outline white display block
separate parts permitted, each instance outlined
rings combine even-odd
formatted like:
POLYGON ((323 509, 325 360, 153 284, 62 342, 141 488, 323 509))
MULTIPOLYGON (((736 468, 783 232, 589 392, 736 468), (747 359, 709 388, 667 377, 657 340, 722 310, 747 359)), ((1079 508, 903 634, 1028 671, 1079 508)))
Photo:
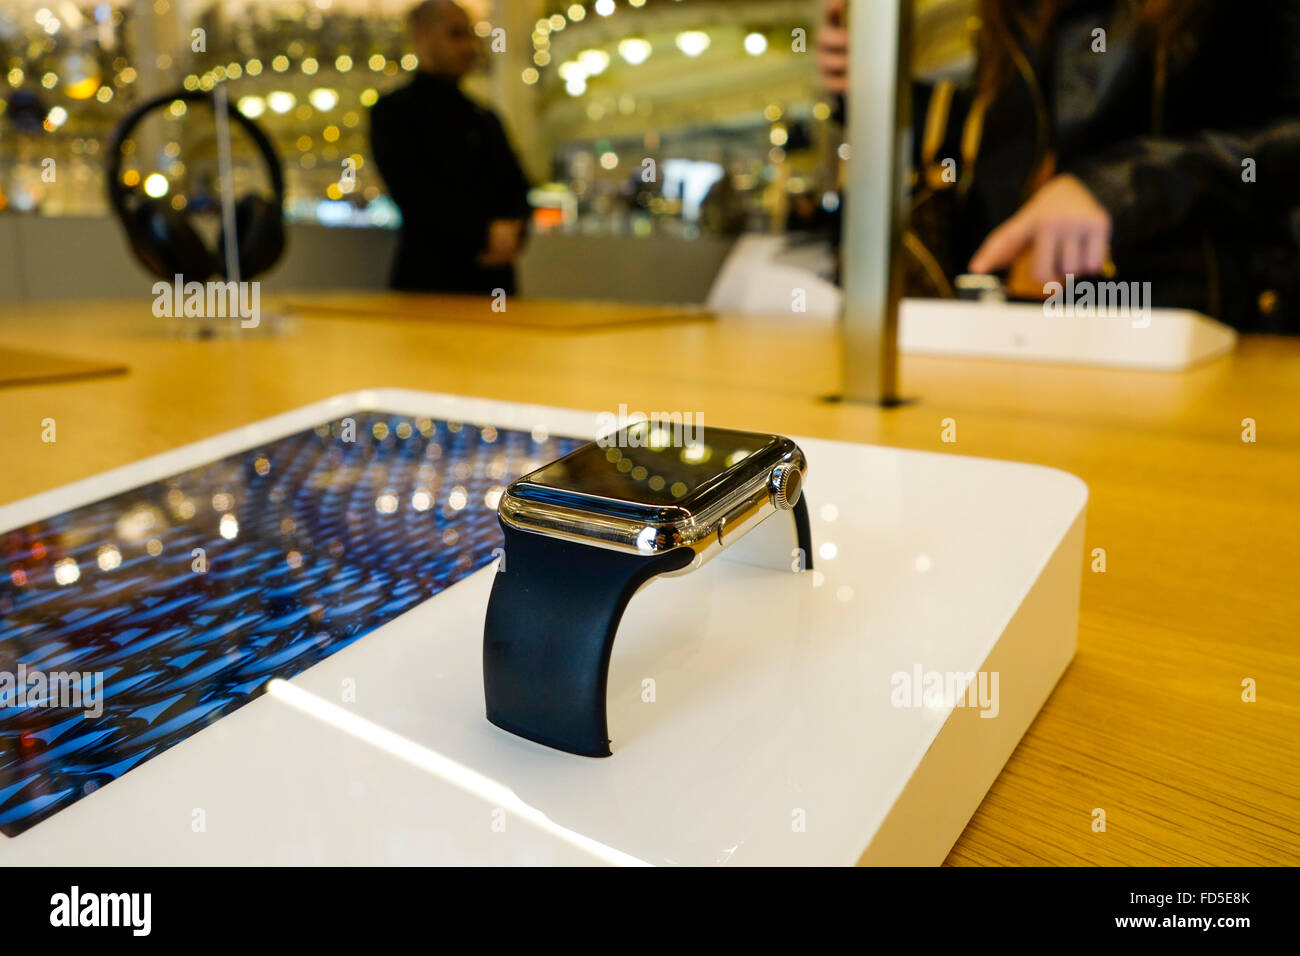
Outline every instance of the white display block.
POLYGON ((1005 360, 1107 366, 1172 371, 1190 368, 1232 352, 1237 338, 1235 330, 1193 311, 1153 308, 1147 316, 1138 319, 1128 316, 1046 315, 1043 304, 931 299, 905 299, 900 306, 899 345, 900 352, 987 358, 1005 360))
MULTIPOLYGON (((1149 319, 1120 316, 1048 315, 1041 304, 1031 303, 908 298, 900 304, 898 348, 904 353, 1175 371, 1193 367, 1232 352, 1238 336, 1232 328, 1190 310, 1151 309, 1149 319)), ((823 324, 836 322, 842 313, 843 291, 814 271, 829 264, 818 255, 825 250, 816 245, 792 246, 786 236, 747 235, 738 239, 715 280, 707 305, 720 313, 823 324)))
MULTIPOLYGON (((633 598, 618 635, 610 668, 608 709, 613 755, 605 760, 572 756, 512 736, 485 721, 481 676, 482 628, 495 567, 486 567, 297 676, 15 838, 0 840, 0 864, 411 864, 428 863, 801 864, 937 864, 942 861, 1073 656, 1077 629, 1087 488, 1076 477, 1044 467, 799 438, 806 455, 816 570, 798 575, 720 559, 687 576, 656 581, 633 598), (897 707, 898 675, 997 672, 996 711, 942 701, 897 707), (344 682, 355 689, 355 702, 343 703, 344 682)), ((594 436, 595 414, 404 391, 374 391, 332 399, 1 508, 0 531, 355 411, 369 409, 594 436)))

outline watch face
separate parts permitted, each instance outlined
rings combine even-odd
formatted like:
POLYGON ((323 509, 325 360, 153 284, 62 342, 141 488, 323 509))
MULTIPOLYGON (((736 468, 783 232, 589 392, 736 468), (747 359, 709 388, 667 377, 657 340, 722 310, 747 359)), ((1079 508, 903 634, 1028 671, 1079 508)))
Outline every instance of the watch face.
POLYGON ((697 513, 724 496, 739 481, 746 481, 769 470, 795 446, 790 440, 774 435, 717 428, 691 427, 653 421, 634 423, 521 478, 509 491, 517 498, 572 506, 587 510, 622 515, 664 510, 697 513))

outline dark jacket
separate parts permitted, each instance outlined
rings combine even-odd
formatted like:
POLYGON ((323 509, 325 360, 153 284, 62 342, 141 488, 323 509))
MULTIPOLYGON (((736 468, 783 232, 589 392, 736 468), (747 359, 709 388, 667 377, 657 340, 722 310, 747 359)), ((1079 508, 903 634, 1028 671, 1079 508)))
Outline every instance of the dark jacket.
POLYGON ((494 219, 528 219, 528 184, 496 114, 465 97, 454 80, 419 71, 411 83, 380 98, 370 112, 372 154, 389 192, 402 214, 401 234, 391 277, 393 289, 488 294, 499 288, 514 292, 513 268, 484 268, 474 261, 486 247, 489 224, 494 219))
MULTIPOLYGON (((972 128, 972 96, 960 91, 952 98, 942 143, 922 159, 907 253, 910 292, 941 295, 989 232, 1015 213, 1029 196, 1032 177, 1043 155, 1053 154, 1056 173, 1072 173, 1082 180, 1113 218, 1112 255, 1116 281, 1150 281, 1154 305, 1197 309, 1247 331, 1300 333, 1300 0, 1273 0, 1246 4, 1208 0, 1184 45, 1160 53, 1154 41, 1140 34, 1129 4, 1112 0, 1066 0, 1043 44, 1035 46, 1018 33, 1013 38, 1019 65, 983 113, 981 134, 972 128), (943 183, 924 163, 962 155, 964 134, 969 155, 960 159, 956 185, 943 183), (1105 53, 1093 52, 1095 29, 1105 29, 1105 53), (1244 174, 1253 160, 1253 182, 1244 174)), ((924 89, 914 106, 920 118, 945 101, 924 89)))

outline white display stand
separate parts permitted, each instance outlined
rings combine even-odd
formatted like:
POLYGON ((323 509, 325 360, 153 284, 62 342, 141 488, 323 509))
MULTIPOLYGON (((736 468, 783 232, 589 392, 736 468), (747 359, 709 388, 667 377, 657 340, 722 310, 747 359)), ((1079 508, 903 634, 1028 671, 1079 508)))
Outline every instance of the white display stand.
MULTIPOLYGON (((1233 351, 1237 336, 1231 328, 1195 312, 1153 308, 1145 328, 1129 317, 1081 316, 1048 316, 1040 304, 909 298, 900 303, 898 350, 903 353, 945 355, 991 359, 1174 371, 1194 367, 1233 351)), ((828 264, 818 259, 815 246, 790 247, 785 236, 741 236, 729 254, 712 287, 707 305, 719 313, 825 324, 837 321, 842 308, 842 290, 816 273, 828 264)))
POLYGON ((1194 367, 1233 351, 1237 337, 1234 330, 1197 312, 1155 308, 1142 320, 1124 316, 1048 316, 1041 304, 919 299, 905 299, 901 305, 899 343, 900 352, 977 357, 1005 360, 1059 363, 1175 371, 1194 367))
MULTIPOLYGON (((798 575, 720 559, 685 577, 657 581, 632 599, 613 651, 608 705, 613 757, 594 759, 560 753, 503 732, 485 721, 481 679, 481 628, 495 568, 485 568, 174 747, 0 846, 0 864, 310 864, 527 863, 776 864, 941 863, 1074 654, 1081 580, 1087 488, 1074 476, 1038 466, 798 438, 811 464, 807 484, 817 569, 798 575), (997 712, 940 701, 896 707, 897 676, 981 672, 997 672, 997 712), (343 703, 344 682, 355 689, 355 702, 343 703)), ((332 399, 0 509, 0 531, 364 408, 594 436, 596 415, 405 391, 376 391, 332 399)))

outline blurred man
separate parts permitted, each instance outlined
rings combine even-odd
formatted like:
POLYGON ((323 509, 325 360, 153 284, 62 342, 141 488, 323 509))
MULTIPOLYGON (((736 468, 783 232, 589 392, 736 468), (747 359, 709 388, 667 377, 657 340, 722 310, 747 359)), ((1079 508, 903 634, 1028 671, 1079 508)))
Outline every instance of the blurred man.
POLYGON ((490 294, 496 289, 515 292, 513 261, 521 249, 529 209, 526 196, 529 186, 496 115, 465 97, 458 84, 473 64, 476 50, 468 16, 454 0, 425 0, 410 13, 410 25, 420 68, 410 84, 380 98, 371 111, 372 152, 381 175, 402 214, 403 224, 390 284, 401 290, 490 294))

